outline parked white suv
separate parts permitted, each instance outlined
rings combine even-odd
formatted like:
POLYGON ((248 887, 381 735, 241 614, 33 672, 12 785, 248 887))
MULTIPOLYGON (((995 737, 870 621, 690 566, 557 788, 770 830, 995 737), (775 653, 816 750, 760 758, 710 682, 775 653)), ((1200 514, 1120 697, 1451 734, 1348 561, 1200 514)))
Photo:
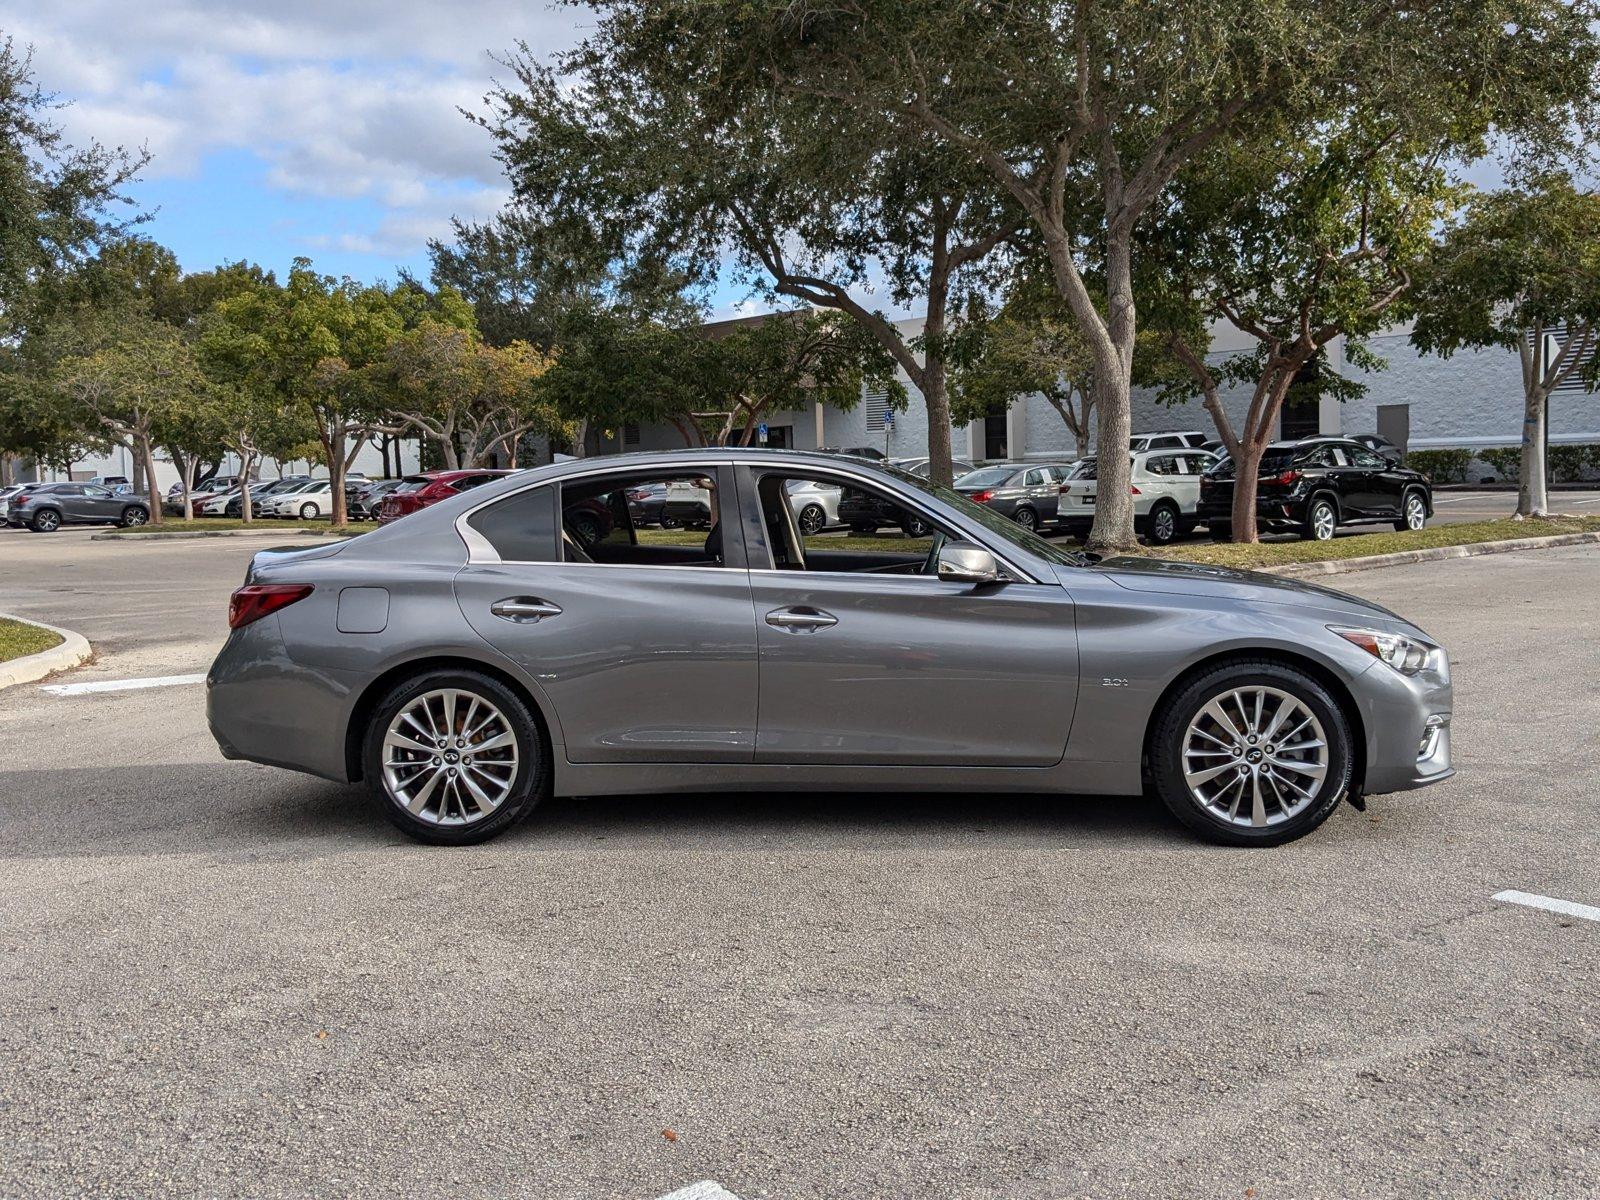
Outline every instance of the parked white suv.
POLYGON ((1198 431, 1174 431, 1168 432, 1137 434, 1130 438, 1130 451, 1135 452, 1168 449, 1200 449, 1211 439, 1211 435, 1198 431))
MULTIPOLYGON (((1194 528, 1199 498, 1200 475, 1217 457, 1204 449, 1141 451, 1130 455, 1135 527, 1152 544, 1165 545, 1189 534, 1194 528)), ((1096 457, 1081 459, 1062 488, 1059 508, 1061 524, 1072 532, 1085 533, 1092 523, 1098 490, 1096 457)))

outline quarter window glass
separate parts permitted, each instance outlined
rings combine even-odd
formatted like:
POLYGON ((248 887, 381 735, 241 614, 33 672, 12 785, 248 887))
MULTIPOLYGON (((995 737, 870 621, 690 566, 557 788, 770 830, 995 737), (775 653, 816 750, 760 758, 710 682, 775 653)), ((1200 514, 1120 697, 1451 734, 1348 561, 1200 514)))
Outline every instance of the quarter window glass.
POLYGON ((1373 470, 1387 470, 1387 462, 1374 452, 1363 447, 1351 445, 1347 451, 1354 466, 1362 469, 1373 470))
POLYGON ((503 562, 544 562, 557 560, 555 508, 555 487, 543 486, 519 493, 472 514, 467 523, 492 545, 503 562))

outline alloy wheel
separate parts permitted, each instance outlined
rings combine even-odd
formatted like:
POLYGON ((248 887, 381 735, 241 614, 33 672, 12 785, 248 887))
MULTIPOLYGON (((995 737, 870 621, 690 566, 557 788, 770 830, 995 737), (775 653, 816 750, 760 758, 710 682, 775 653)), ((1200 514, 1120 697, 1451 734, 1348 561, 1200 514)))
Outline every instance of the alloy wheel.
POLYGON ((1245 686, 1222 692, 1203 705, 1189 723, 1183 737, 1182 772, 1191 797, 1213 817, 1234 825, 1262 828, 1282 824, 1299 814, 1315 800, 1329 769, 1329 745, 1321 722, 1305 703, 1288 692, 1268 686, 1245 686))
POLYGON ((1170 508, 1162 507, 1156 510, 1153 519, 1153 540, 1163 544, 1174 540, 1176 533, 1176 519, 1170 508))
POLYGON ((1407 499, 1405 507, 1405 519, 1407 527, 1413 531, 1420 530, 1425 526, 1426 516, 1426 509, 1420 497, 1413 492, 1407 499))
POLYGON ((1023 527, 1030 530, 1035 529, 1037 522, 1037 516, 1031 509, 1021 508, 1015 513, 1014 520, 1023 527))
POLYGON ((801 532, 809 537, 821 531, 825 523, 825 515, 821 507, 815 504, 806 506, 802 510, 798 522, 801 532))
POLYGON ((134 527, 141 526, 146 523, 148 517, 144 509, 131 507, 124 511, 122 523, 125 527, 134 527))
POLYGON ((417 696, 397 713, 385 733, 382 750, 384 785, 390 797, 414 817, 434 825, 460 826, 474 824, 494 813, 509 797, 518 774, 519 756, 515 732, 504 714, 492 703, 477 694, 457 689, 438 689, 417 696))
POLYGON ((1315 505, 1312 512, 1312 532, 1315 540, 1330 540, 1334 537, 1336 526, 1336 520, 1333 507, 1323 500, 1315 505))
POLYGON ((43 510, 34 518, 33 525, 36 530, 43 532, 53 532, 60 526, 60 517, 52 510, 43 510))

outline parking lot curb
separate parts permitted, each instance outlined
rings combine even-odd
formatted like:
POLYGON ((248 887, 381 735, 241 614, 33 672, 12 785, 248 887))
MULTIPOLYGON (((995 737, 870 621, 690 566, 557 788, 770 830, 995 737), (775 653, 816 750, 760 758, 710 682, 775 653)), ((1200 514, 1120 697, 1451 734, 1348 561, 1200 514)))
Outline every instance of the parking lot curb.
POLYGON ((61 637, 63 641, 59 645, 37 653, 0 663, 0 690, 11 686, 35 681, 57 672, 77 666, 88 660, 92 653, 90 643, 79 633, 7 613, 0 613, 2 617, 50 631, 61 637))
POLYGON ((1290 577, 1323 576, 1388 567, 1520 551, 1586 544, 1600 544, 1600 531, 1552 536, 1473 543, 1338 560, 1329 560, 1260 568, 1261 572, 1290 577))
POLYGON ((317 537, 344 537, 356 535, 298 528, 278 530, 268 527, 257 530, 213 530, 137 533, 106 532, 91 535, 89 540, 142 541, 183 540, 191 539, 299 535, 317 537))

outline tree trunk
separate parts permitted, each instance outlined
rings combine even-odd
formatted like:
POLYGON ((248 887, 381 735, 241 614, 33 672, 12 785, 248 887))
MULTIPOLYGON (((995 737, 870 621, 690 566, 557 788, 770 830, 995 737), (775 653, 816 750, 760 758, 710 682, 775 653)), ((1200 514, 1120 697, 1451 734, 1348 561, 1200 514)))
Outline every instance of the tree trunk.
POLYGON ((344 492, 345 465, 344 456, 346 437, 345 431, 341 428, 333 430, 326 444, 328 465, 330 473, 330 502, 331 524, 334 528, 343 528, 348 522, 344 492))
POLYGON ((181 460, 181 474, 180 479, 183 496, 183 509, 185 522, 194 520, 194 512, 192 496, 194 485, 193 478, 198 462, 192 455, 181 460))
POLYGON ((1098 447, 1096 513, 1086 546, 1097 552, 1120 552, 1135 547, 1129 451, 1131 432, 1131 384, 1127 375, 1119 371, 1103 370, 1095 372, 1095 403, 1098 410, 1097 429, 1098 447))
POLYGON ((240 454, 241 503, 241 514, 244 524, 252 523, 253 519, 252 499, 250 482, 255 456, 253 455, 240 454))
POLYGON ((1535 388, 1526 393, 1522 441, 1517 514, 1526 517, 1548 515, 1549 509, 1544 442, 1545 425, 1548 418, 1548 400, 1542 389, 1535 388))
POLYGON ((141 469, 148 484, 149 508, 149 523, 156 525, 163 523, 163 514, 156 476, 153 447, 149 435, 141 434, 136 437, 135 444, 137 456, 136 470, 141 469))
POLYGON ((1256 505, 1259 469, 1267 441, 1248 435, 1241 440, 1239 453, 1235 458, 1235 478, 1231 518, 1231 540, 1236 543, 1254 543, 1258 541, 1256 505))

